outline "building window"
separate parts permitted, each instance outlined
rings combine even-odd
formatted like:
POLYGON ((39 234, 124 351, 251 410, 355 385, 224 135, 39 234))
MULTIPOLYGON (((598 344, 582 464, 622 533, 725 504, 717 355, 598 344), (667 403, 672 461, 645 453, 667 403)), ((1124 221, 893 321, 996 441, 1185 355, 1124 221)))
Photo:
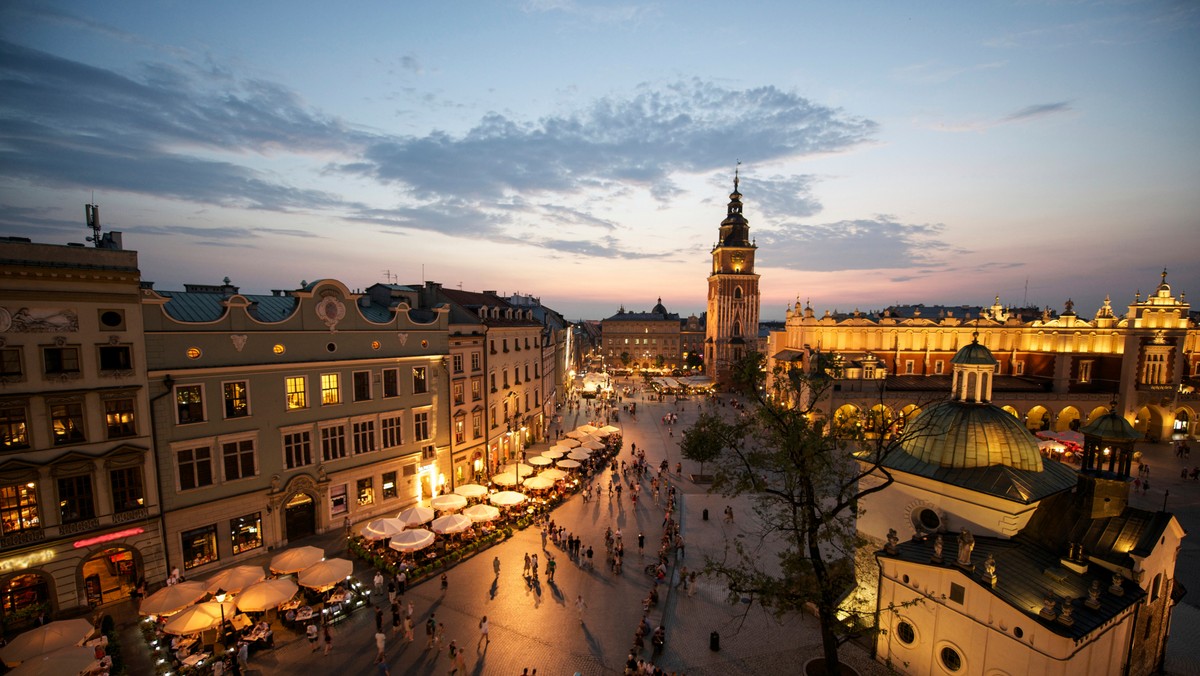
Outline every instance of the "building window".
POLYGON ((399 447, 403 444, 402 425, 402 416, 398 414, 390 417, 381 418, 380 422, 382 443, 384 449, 399 447))
POLYGON ((944 360, 939 360, 935 362, 935 374, 941 375, 944 371, 944 360))
POLYGON ((493 406, 489 407, 489 414, 491 422, 491 427, 495 429, 498 425, 498 422, 496 414, 496 408, 493 404, 493 406))
POLYGON ((23 371, 20 348, 0 348, 0 379, 9 380, 19 380, 23 375, 23 371))
POLYGON ((108 400, 104 401, 107 433, 108 439, 127 437, 136 435, 134 420, 134 400, 130 398, 108 400))
POLYGON ((285 465, 287 469, 294 469, 312 464, 311 443, 311 432, 307 429, 283 434, 283 441, 285 457, 285 465))
POLYGON ((472 415, 472 434, 474 439, 478 439, 482 437, 482 416, 480 412, 474 412, 472 415))
POLYGON ((255 444, 253 439, 244 439, 236 441, 222 443, 222 456, 225 481, 232 481, 256 476, 255 444))
POLYGON ((74 476, 58 478, 57 482, 59 506, 62 523, 70 523, 95 518, 94 494, 91 474, 74 476))
POLYGON ((949 672, 958 672, 962 667, 962 660, 960 654, 953 648, 948 646, 941 649, 940 656, 942 664, 949 672))
POLYGON ((471 352, 471 367, 472 371, 479 371, 481 368, 481 356, 479 352, 471 352))
POLYGON ((453 372, 458 373, 463 373, 463 359, 461 354, 456 354, 452 356, 452 364, 453 372))
POLYGON ((465 420, 461 418, 454 420, 454 431, 455 441, 457 444, 461 444, 465 442, 465 420))
POLYGON ((335 405, 341 403, 339 374, 334 373, 332 374, 321 374, 321 397, 322 405, 335 405))
POLYGON ((203 385, 196 385, 176 386, 175 394, 177 413, 177 423, 182 424, 187 424, 204 422, 203 385))
POLYGON ((482 382, 478 379, 473 379, 471 383, 472 395, 472 401, 480 401, 482 398, 482 382))
POLYGON ((397 481, 397 473, 393 471, 383 473, 381 479, 382 497, 384 500, 398 498, 397 481))
POLYGON ((321 428, 322 454, 323 460, 326 462, 346 457, 345 425, 335 425, 321 428))
POLYGON ((422 394, 427 392, 427 371, 426 367, 413 367, 412 372, 413 394, 422 394))
POLYGON ((961 604, 964 602, 965 596, 965 588, 959 584, 951 582, 950 587, 950 593, 949 597, 951 601, 961 604))
POLYGON ((436 451, 435 447, 431 445, 423 446, 421 450, 422 459, 427 461, 432 460, 436 460, 436 451))
POLYGON ((465 402, 464 395, 464 386, 462 382, 457 382, 453 384, 453 401, 454 405, 461 405, 465 402))
POLYGON ((905 360, 905 374, 910 374, 908 375, 914 374, 915 370, 915 364, 913 360, 905 360))
POLYGON ((906 621, 900 621, 896 627, 896 636, 903 644, 908 645, 912 644, 916 639, 914 627, 906 621))
POLYGON ((357 501, 360 506, 370 505, 374 503, 374 498, 373 477, 358 479, 356 489, 357 501))
POLYGON ((358 454, 376 451, 375 420, 365 420, 352 423, 352 429, 354 453, 358 454))
POLYGON ((44 368, 44 373, 49 376, 60 375, 74 375, 80 372, 78 347, 49 347, 43 348, 44 368))
POLYGON ((330 511, 331 515, 339 515, 348 512, 347 495, 347 490, 346 483, 331 487, 330 496, 330 511))
POLYGON ((113 508, 115 512, 124 512, 138 509, 144 506, 144 491, 142 479, 142 472, 140 467, 130 467, 110 470, 109 474, 113 508))
POLYGON ((129 346, 113 345, 99 346, 99 367, 100 371, 126 371, 133 369, 132 363, 131 350, 129 346))
POLYGON ((181 532, 183 566, 185 570, 193 568, 219 560, 217 548, 216 525, 209 525, 202 528, 181 532))
POLYGON ((226 419, 244 417, 249 415, 248 399, 248 389, 246 380, 223 383, 224 410, 226 419))
POLYGON ((230 520, 230 526, 232 542, 232 550, 235 555, 258 548, 263 546, 261 522, 261 511, 230 520))
POLYGON ((10 405, 0 409, 0 440, 3 444, 3 450, 8 451, 29 448, 26 407, 22 406, 14 406, 10 405))
POLYGON ((1025 361, 1014 361, 1014 375, 1023 375, 1025 368, 1025 361))
POLYGON ((188 490, 213 485, 213 473, 211 451, 210 447, 200 447, 180 450, 176 452, 180 490, 188 490))
POLYGON ((383 386, 383 397, 387 398, 399 396, 398 375, 398 369, 385 369, 382 374, 383 386))
POLYGON ((496 381, 496 374, 494 371, 489 374, 490 376, 490 387, 492 392, 495 392, 497 390, 496 381))
POLYGON ((1091 376, 1093 361, 1091 360, 1082 360, 1079 364, 1079 383, 1087 383, 1091 380, 1091 376))
POLYGON ((0 526, 5 534, 40 528, 40 519, 36 491, 36 483, 32 482, 0 486, 0 526))
POLYGON ((367 401, 371 399, 371 389, 370 385, 371 375, 370 371, 357 371, 353 373, 353 400, 356 402, 367 401))
POLYGON ((302 409, 307 407, 306 386, 306 378, 303 376, 292 376, 285 379, 286 391, 286 405, 288 410, 302 409))
POLYGON ((414 441, 423 441, 430 438, 429 419, 429 412, 418 412, 413 415, 414 421, 414 441))
POLYGON ((1160 385, 1167 383, 1167 373, 1166 354, 1162 352, 1151 352, 1144 355, 1144 362, 1142 383, 1148 385, 1160 385))
POLYGON ((85 441, 83 425, 83 413, 82 404, 78 403, 51 404, 50 411, 54 445, 60 445, 76 443, 85 441))
POLYGON ((22 614, 29 618, 35 617, 37 613, 50 605, 51 597, 47 580, 43 575, 34 573, 15 575, 7 581, 0 592, 0 605, 6 618, 14 618, 22 614))

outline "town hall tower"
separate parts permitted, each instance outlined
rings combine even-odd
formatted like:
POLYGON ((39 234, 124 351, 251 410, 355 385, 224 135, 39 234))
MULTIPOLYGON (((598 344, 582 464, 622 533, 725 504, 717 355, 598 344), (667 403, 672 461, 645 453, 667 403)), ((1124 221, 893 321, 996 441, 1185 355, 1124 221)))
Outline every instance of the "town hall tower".
POLYGON ((708 280, 707 315, 704 359, 706 372, 716 380, 718 387, 727 387, 731 381, 731 367, 739 359, 757 348, 760 298, 758 285, 759 275, 754 273, 754 257, 757 246, 750 240, 748 220, 744 217, 738 175, 735 170, 734 190, 731 194, 726 218, 721 222, 718 241, 712 250, 712 270, 708 280))

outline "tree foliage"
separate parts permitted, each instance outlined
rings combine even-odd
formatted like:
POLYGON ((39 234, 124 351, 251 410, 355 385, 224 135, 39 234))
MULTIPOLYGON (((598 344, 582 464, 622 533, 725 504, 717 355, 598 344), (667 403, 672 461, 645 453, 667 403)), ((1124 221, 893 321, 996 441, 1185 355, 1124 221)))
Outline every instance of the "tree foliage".
POLYGON ((727 496, 744 495, 752 497, 757 529, 735 538, 723 557, 706 559, 706 572, 727 582, 732 601, 747 597, 780 617, 815 607, 820 626, 826 666, 831 674, 838 674, 838 647, 863 625, 851 614, 839 620, 839 600, 855 587, 855 554, 864 543, 856 531, 855 515, 860 498, 890 486, 893 477, 880 461, 905 436, 918 433, 910 424, 902 434, 876 435, 871 439, 846 437, 843 430, 831 430, 816 408, 832 382, 822 371, 812 375, 797 369, 780 369, 774 374, 772 390, 766 391, 762 355, 753 354, 734 365, 734 383, 748 404, 734 418, 706 412, 682 437, 683 457, 714 463, 713 490, 727 496), (883 478, 861 484, 859 480, 872 473, 883 478), (773 548, 779 550, 775 558, 763 554, 773 548))

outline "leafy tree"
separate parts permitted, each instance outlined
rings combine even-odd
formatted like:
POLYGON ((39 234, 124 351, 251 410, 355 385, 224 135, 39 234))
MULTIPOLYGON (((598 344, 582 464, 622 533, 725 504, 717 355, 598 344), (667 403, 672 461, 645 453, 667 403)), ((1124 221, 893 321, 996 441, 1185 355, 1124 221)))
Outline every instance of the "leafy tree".
POLYGON ((655 366, 660 369, 664 367, 665 359, 663 355, 660 354, 655 356, 655 366))
POLYGON ((686 367, 692 369, 698 369, 703 366, 703 357, 697 352, 693 351, 688 353, 685 363, 686 367))
POLYGON ((855 588, 855 555, 867 542, 858 535, 854 516, 862 497, 886 489, 894 479, 880 461, 905 437, 920 433, 910 424, 899 434, 846 437, 856 426, 831 431, 815 407, 833 382, 822 370, 812 374, 796 369, 777 369, 771 391, 764 388, 763 355, 752 354, 733 365, 734 387, 748 400, 744 412, 730 420, 715 413, 705 413, 682 437, 683 456, 714 463, 714 490, 727 496, 752 495, 763 541, 747 542, 745 535, 735 539, 723 558, 707 557, 705 571, 727 582, 731 603, 748 596, 779 617, 815 607, 828 675, 840 674, 838 648, 871 620, 874 610, 838 608, 844 595, 855 588), (775 566, 762 552, 766 540, 780 543, 775 566), (859 484, 870 473, 883 478, 859 484), (842 621, 839 612, 850 614, 842 621))
POLYGON ((628 351, 623 351, 619 356, 621 362, 624 367, 628 368, 632 360, 632 357, 628 351))

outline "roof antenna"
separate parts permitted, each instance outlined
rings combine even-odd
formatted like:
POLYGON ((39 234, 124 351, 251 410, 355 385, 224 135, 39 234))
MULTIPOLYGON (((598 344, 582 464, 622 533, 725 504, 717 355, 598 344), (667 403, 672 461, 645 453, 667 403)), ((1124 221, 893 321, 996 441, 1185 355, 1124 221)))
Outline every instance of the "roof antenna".
POLYGON ((101 247, 101 226, 98 206, 94 202, 94 191, 92 191, 91 203, 85 204, 85 214, 87 227, 91 228, 94 234, 90 237, 86 237, 86 241, 93 242, 95 247, 101 247))

